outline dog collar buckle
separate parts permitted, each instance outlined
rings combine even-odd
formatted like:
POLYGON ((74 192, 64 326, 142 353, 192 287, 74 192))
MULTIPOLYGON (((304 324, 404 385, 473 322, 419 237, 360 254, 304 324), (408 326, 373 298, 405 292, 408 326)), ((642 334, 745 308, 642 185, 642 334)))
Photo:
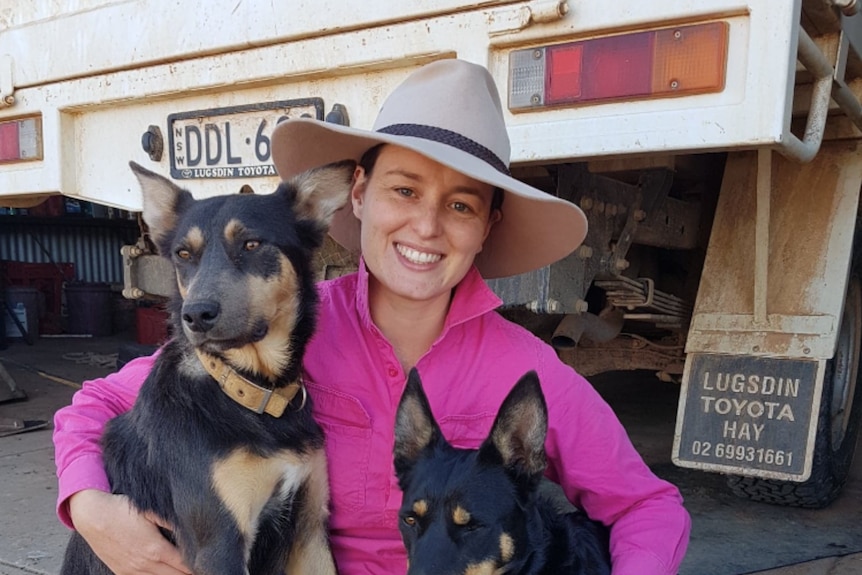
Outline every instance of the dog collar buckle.
POLYGON ((307 393, 301 377, 296 381, 282 388, 269 388, 258 385, 242 376, 226 364, 216 357, 197 351, 198 356, 204 368, 219 385, 223 392, 238 404, 257 414, 266 414, 280 418, 299 391, 303 392, 301 405, 294 410, 299 411, 306 405, 307 393))
POLYGON ((266 408, 273 393, 273 389, 263 388, 259 391, 261 391, 261 400, 257 408, 251 408, 258 414, 262 414, 266 412, 266 408))

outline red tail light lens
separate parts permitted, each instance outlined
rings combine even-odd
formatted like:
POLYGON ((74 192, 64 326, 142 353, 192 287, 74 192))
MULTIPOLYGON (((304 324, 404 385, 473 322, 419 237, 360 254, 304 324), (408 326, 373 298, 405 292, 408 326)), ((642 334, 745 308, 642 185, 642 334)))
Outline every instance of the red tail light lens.
POLYGON ((558 50, 546 52, 547 65, 549 72, 545 79, 545 99, 550 102, 562 102, 580 99, 582 95, 581 82, 581 76, 583 56, 583 45, 575 45, 567 46, 563 45, 558 50))
POLYGON ((0 122, 0 162, 11 162, 41 159, 42 151, 41 117, 31 117, 0 122))
POLYGON ((5 122, 0 125, 0 161, 16 159, 20 159, 19 132, 18 122, 5 122))

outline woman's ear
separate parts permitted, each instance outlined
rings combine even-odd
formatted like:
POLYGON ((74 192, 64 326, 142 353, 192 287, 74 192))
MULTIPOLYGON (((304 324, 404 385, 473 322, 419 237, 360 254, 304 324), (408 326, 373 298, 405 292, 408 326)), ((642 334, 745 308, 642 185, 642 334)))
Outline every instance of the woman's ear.
POLYGON ((353 180, 353 185, 350 194, 350 198, 352 203, 354 216, 361 221, 361 214, 363 203, 363 198, 367 182, 367 177, 364 168, 361 166, 357 165, 354 171, 353 180))
POLYGON ((494 225, 495 225, 501 221, 503 216, 501 209, 495 209, 490 213, 482 243, 483 245, 489 234, 494 225))

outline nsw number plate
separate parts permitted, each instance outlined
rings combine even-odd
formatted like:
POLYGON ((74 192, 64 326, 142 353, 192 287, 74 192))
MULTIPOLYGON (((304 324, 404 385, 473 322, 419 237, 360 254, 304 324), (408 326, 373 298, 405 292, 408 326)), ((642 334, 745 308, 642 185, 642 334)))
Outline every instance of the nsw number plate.
POLYGON ((244 178, 277 175, 271 160, 271 134, 276 124, 288 118, 308 117, 323 120, 323 100, 319 97, 186 112, 168 115, 169 146, 172 178, 179 179, 244 178))
POLYGON ((825 361, 819 361, 705 354, 692 354, 687 365, 681 394, 673 452, 673 462, 680 466, 720 472, 790 481, 805 481, 810 476, 825 361))

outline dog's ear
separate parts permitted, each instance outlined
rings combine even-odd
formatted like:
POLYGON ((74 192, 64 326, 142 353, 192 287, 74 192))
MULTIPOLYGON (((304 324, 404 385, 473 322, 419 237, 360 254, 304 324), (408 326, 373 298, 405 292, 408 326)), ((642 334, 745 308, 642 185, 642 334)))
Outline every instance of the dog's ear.
POLYGON ((394 462, 397 477, 403 488, 410 471, 422 453, 428 446, 433 445, 442 439, 442 433, 432 413, 428 399, 423 389, 417 369, 413 368, 409 373, 408 380, 396 413, 395 425, 394 462))
POLYGON ((296 176, 289 182, 296 192, 295 209, 297 216, 301 219, 307 219, 315 221, 327 229, 336 211, 346 204, 352 185, 356 162, 349 160, 330 164, 310 170, 296 176))
POLYGON ((547 464, 544 446, 547 430, 547 408, 536 371, 530 371, 522 377, 509 393, 501 406, 489 435, 480 448, 479 453, 479 460, 491 464, 502 464, 515 479, 533 484, 541 479, 547 464))
POLYGON ((148 170, 134 162, 130 162, 129 165, 140 183, 143 203, 142 216, 149 229, 151 238, 164 256, 165 241, 175 229, 180 216, 185 206, 194 200, 189 192, 180 188, 166 178, 148 170))

